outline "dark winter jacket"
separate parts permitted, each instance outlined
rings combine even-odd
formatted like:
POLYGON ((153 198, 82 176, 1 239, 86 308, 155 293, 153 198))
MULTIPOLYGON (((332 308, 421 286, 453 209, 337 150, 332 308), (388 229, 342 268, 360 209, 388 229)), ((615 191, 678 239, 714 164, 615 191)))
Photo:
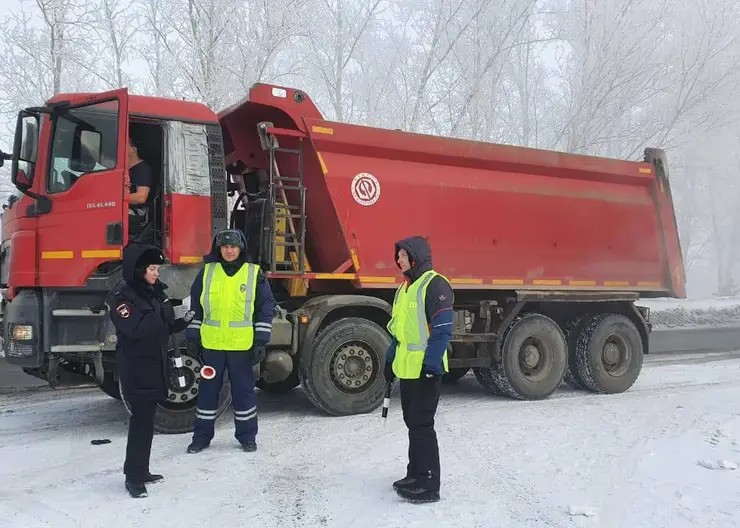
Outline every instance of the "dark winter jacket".
POLYGON ((135 270, 140 259, 147 250, 159 251, 151 245, 131 243, 124 249, 122 265, 123 278, 108 295, 109 314, 117 333, 116 356, 117 372, 122 384, 124 396, 129 401, 139 399, 160 400, 167 397, 167 383, 166 378, 169 374, 168 343, 171 334, 181 332, 187 325, 183 319, 174 320, 174 311, 165 293, 167 286, 159 280, 153 286, 146 283, 142 277, 137 275, 135 270))
MULTIPOLYGON (((276 303, 272 291, 264 274, 261 269, 257 277, 257 287, 253 318, 255 331, 253 347, 264 346, 270 342, 273 316, 276 303)), ((204 270, 201 270, 195 278, 190 289, 190 310, 194 312, 193 318, 187 328, 186 335, 188 340, 200 344, 200 328, 203 318, 203 309, 200 303, 200 299, 202 292, 204 270)), ((246 261, 245 251, 242 251, 238 259, 232 263, 225 262, 221 256, 220 250, 216 245, 216 238, 214 236, 210 253, 204 256, 204 263, 219 262, 228 276, 232 276, 239 271, 246 261)), ((240 230, 244 248, 247 248, 247 241, 245 236, 240 230)))
MULTIPOLYGON (((452 337, 454 293, 449 282, 442 277, 436 276, 430 281, 427 291, 425 303, 426 318, 430 334, 425 351, 422 373, 444 374, 443 356, 452 337)), ((395 245, 394 259, 397 263, 399 249, 405 249, 409 256, 412 268, 405 272, 406 288, 420 277, 424 273, 432 269, 432 258, 431 249, 426 240, 422 237, 415 236, 398 241, 395 245)), ((392 362, 395 356, 398 341, 391 336, 391 344, 386 355, 386 361, 392 362)))

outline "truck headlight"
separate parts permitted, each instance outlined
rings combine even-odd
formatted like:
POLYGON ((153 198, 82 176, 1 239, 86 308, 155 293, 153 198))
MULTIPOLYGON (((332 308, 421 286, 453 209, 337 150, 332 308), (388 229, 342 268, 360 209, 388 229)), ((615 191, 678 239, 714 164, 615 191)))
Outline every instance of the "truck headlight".
POLYGON ((16 341, 28 341, 33 340, 33 326, 29 325, 14 325, 12 333, 12 339, 16 341))

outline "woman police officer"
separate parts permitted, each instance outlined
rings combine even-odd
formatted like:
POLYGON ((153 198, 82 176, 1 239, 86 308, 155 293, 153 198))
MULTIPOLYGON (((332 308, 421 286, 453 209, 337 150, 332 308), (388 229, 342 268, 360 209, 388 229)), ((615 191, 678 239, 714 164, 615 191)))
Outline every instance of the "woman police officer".
POLYGON ((169 374, 168 341, 170 335, 183 331, 192 317, 190 312, 182 319, 175 320, 173 307, 164 291, 168 286, 159 280, 159 266, 165 262, 161 251, 153 246, 131 242, 123 251, 122 266, 122 279, 111 292, 108 299, 109 313, 117 335, 117 352, 116 363, 124 397, 131 410, 125 461, 123 470, 126 477, 125 486, 131 496, 135 498, 147 496, 146 484, 161 481, 163 476, 149 473, 149 464, 154 428, 154 419, 157 403, 168 396, 167 378, 169 374))

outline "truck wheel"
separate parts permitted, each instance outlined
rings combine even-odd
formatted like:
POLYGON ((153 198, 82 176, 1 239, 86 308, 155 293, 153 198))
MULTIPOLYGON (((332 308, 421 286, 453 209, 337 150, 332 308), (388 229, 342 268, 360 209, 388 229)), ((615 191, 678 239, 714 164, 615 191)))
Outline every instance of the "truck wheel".
POLYGON ((444 374, 441 381, 442 383, 447 385, 455 383, 466 375, 470 369, 468 366, 464 368, 451 368, 448 373, 444 374))
POLYGON ((590 319, 578 336, 576 351, 577 370, 585 385, 589 390, 599 393, 620 393, 629 389, 638 378, 643 362, 643 343, 638 329, 630 319, 620 314, 600 314, 590 319))
POLYGON ((567 364, 567 345, 562 331, 552 319, 538 313, 527 313, 517 317, 504 332, 503 338, 501 366, 492 373, 495 377, 496 384, 506 395, 516 399, 535 400, 546 398, 554 392, 563 381, 567 364))
POLYGON ((104 379, 103 383, 100 385, 100 389, 106 394, 114 399, 121 400, 121 394, 119 384, 119 382, 114 379, 113 373, 106 373, 104 379))
POLYGON ((489 368, 485 367, 477 367, 473 368, 474 375, 479 384, 487 391, 495 395, 500 396, 505 395, 502 389, 498 384, 499 375, 497 373, 500 368, 499 366, 494 366, 489 368))
POLYGON ((339 416, 366 413, 378 408, 383 400, 385 384, 383 372, 386 351, 390 343, 390 339, 386 331, 374 322, 362 318, 348 317, 332 323, 322 330, 304 356, 300 358, 300 381, 307 395, 315 406, 332 415, 339 416))
POLYGON ((567 384, 574 389, 579 390, 586 390, 587 388, 582 379, 578 371, 577 364, 577 341, 583 329, 593 316, 593 314, 586 314, 575 318, 568 323, 564 330, 565 339, 568 346, 568 363, 564 379, 567 384))
POLYGON ((292 373, 284 380, 278 382, 270 383, 265 382, 261 377, 256 382, 256 387, 265 392, 281 394, 290 392, 293 389, 300 385, 300 381, 297 369, 294 369, 292 373))
MULTIPOLYGON (((178 434, 192 432, 197 400, 198 386, 201 380, 199 373, 201 366, 200 360, 189 355, 184 339, 176 336, 182 358, 186 380, 186 387, 181 390, 174 391, 170 388, 167 400, 158 404, 155 416, 155 432, 167 434, 178 434)), ((219 402, 217 412, 217 419, 231 404, 230 384, 227 373, 224 378, 222 387, 219 396, 219 402)), ((124 396, 122 400, 129 414, 131 413, 130 407, 124 396)), ((121 394, 125 394, 121 386, 121 394)))

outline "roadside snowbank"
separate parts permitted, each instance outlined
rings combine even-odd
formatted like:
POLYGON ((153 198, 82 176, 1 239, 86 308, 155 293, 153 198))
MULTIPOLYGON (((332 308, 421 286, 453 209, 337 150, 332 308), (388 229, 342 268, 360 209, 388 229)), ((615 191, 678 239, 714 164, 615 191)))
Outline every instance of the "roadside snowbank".
POLYGON ((740 525, 740 474, 731 468, 740 463, 740 420, 736 408, 740 393, 740 359, 701 364, 648 364, 632 391, 610 397, 563 389, 544 402, 514 401, 485 394, 471 375, 444 390, 436 420, 442 460, 442 502, 418 506, 399 501, 390 484, 405 473, 408 438, 396 390, 385 425, 379 412, 336 418, 317 413, 300 389, 279 397, 260 393, 260 449, 252 455, 240 451, 233 436, 233 418, 230 412, 218 421, 216 437, 210 449, 196 456, 184 453, 191 435, 157 435, 153 441, 152 470, 165 474, 165 482, 150 486, 148 498, 134 501, 125 494, 121 469, 125 449, 127 417, 122 405, 98 391, 55 392, 0 398, 0 481, 0 528, 130 528, 164 526, 258 526, 264 528, 314 527, 319 528, 475 527, 530 528, 692 527, 735 528, 740 525), (108 438, 111 444, 91 445, 90 440, 108 438))
POLYGON ((645 306, 651 309, 650 319, 655 328, 668 328, 698 326, 722 327, 731 326, 740 326, 740 297, 721 297, 719 298, 693 299, 673 299, 669 298, 647 299, 640 299, 636 304, 640 306, 645 306))

